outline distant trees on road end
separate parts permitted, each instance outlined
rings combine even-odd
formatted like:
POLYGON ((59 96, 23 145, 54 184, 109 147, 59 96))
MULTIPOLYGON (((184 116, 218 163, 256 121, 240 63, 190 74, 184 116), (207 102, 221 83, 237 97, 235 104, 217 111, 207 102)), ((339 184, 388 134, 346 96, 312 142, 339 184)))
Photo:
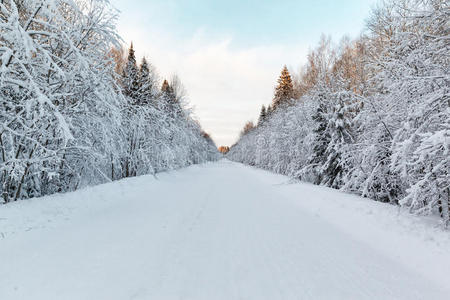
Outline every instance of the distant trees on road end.
POLYGON ((220 146, 218 149, 220 153, 225 154, 227 154, 229 152, 230 148, 227 146, 220 146))

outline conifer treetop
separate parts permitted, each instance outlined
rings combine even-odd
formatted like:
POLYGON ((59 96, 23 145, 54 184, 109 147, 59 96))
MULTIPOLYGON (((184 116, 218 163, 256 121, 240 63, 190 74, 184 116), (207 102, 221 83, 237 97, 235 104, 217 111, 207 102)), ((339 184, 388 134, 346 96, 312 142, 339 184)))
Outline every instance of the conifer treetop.
POLYGON ((135 100, 138 98, 139 84, 139 72, 138 67, 136 61, 135 52, 133 48, 133 44, 131 43, 130 47, 128 52, 127 63, 123 71, 122 78, 123 94, 135 100))
POLYGON ((258 126, 262 124, 266 119, 267 114, 266 109, 266 108, 263 104, 260 112, 258 123, 258 126))
POLYGON ((136 65, 136 61, 135 52, 133 47, 133 43, 131 41, 130 49, 129 47, 128 61, 134 64, 135 65, 136 65))
POLYGON ((282 70, 281 74, 278 80, 278 84, 276 88, 275 89, 275 93, 272 105, 272 109, 274 110, 280 105, 290 104, 291 103, 293 98, 294 98, 294 90, 291 76, 288 70, 286 65, 285 65, 282 70))
POLYGON ((164 80, 162 85, 161 87, 161 91, 164 93, 168 94, 172 92, 172 88, 170 86, 167 80, 164 80))

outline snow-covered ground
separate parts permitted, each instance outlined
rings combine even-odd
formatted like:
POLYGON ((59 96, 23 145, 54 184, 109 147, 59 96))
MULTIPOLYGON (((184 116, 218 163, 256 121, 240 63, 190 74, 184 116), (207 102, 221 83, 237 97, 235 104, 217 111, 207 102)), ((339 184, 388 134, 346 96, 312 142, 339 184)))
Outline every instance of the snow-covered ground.
POLYGON ((258 299, 450 299, 450 233, 441 229, 437 219, 413 216, 398 208, 304 183, 291 183, 288 178, 223 160, 217 163, 206 164, 164 174, 127 179, 66 194, 18 202, 0 207, 0 299, 258 299))

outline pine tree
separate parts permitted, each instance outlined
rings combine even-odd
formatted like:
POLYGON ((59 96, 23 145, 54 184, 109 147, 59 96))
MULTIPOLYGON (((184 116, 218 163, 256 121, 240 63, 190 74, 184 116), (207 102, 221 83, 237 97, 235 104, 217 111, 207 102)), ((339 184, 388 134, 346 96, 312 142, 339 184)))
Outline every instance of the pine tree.
POLYGON ((268 105, 267 109, 266 110, 266 118, 264 119, 268 120, 270 117, 273 111, 273 109, 271 105, 268 105))
POLYGON ((289 72, 286 66, 284 66, 282 70, 281 74, 278 80, 278 85, 275 90, 275 93, 272 105, 272 109, 275 110, 278 106, 283 105, 287 105, 292 104, 292 100, 294 97, 294 90, 292 80, 289 72))
MULTIPOLYGON (((391 158, 392 154, 391 147, 392 139, 384 128, 378 128, 380 136, 377 139, 377 143, 370 148, 366 149, 365 156, 374 160, 372 163, 374 165, 367 179, 365 180, 362 191, 362 195, 382 202, 387 202, 395 204, 398 204, 397 198, 400 193, 399 180, 395 173, 390 170, 391 158)), ((364 164, 357 167, 365 167, 364 164)))
POLYGON ((323 176, 321 172, 319 172, 321 166, 325 163, 326 159, 326 150, 331 138, 327 130, 328 121, 327 116, 327 109, 325 103, 324 94, 319 93, 317 98, 318 104, 315 115, 312 116, 316 126, 313 130, 314 137, 313 150, 312 156, 309 159, 308 165, 303 172, 306 173, 313 173, 315 178, 314 179, 314 184, 321 184, 323 176))
POLYGON ((258 123, 258 126, 262 125, 265 122, 266 118, 266 109, 264 105, 263 104, 260 112, 258 123))
POLYGON ((173 100, 175 98, 173 89, 172 88, 169 84, 167 80, 164 80, 162 85, 161 87, 161 91, 164 96, 168 96, 167 97, 172 99, 173 100))
POLYGON ((122 75, 122 89, 123 93, 127 98, 128 104, 124 127, 127 131, 126 139, 127 141, 127 151, 125 156, 122 160, 122 168, 124 172, 122 176, 126 177, 135 176, 136 174, 136 153, 139 148, 138 144, 140 139, 139 136, 141 134, 139 127, 141 116, 134 105, 140 105, 141 103, 139 72, 136 61, 135 52, 133 48, 133 44, 131 43, 127 59, 127 63, 122 75))
POLYGON ((144 57, 140 66, 139 73, 139 79, 138 83, 139 89, 140 104, 146 104, 150 103, 153 98, 155 98, 155 90, 154 92, 156 82, 154 76, 151 71, 147 61, 144 57))
POLYGON ((169 113, 173 113, 175 110, 175 108, 176 96, 174 91, 167 80, 164 80, 162 85, 161 88, 161 108, 165 111, 169 113))
MULTIPOLYGON (((180 104, 177 100, 177 96, 175 91, 172 86, 167 80, 164 80, 161 89, 160 99, 158 101, 158 109, 164 113, 165 117, 166 126, 175 128, 179 128, 180 124, 182 120, 183 110, 180 104)), ((169 135, 169 140, 171 144, 174 143, 174 137, 176 133, 172 132, 169 135)))
POLYGON ((349 153, 346 151, 348 144, 354 141, 353 130, 355 117, 358 112, 359 106, 359 102, 355 101, 356 95, 348 91, 342 90, 333 94, 332 99, 336 102, 330 113, 328 116, 328 123, 326 131, 329 132, 330 140, 325 151, 326 160, 321 169, 322 184, 335 188, 338 188, 342 186, 344 177, 348 172, 351 167, 349 161, 349 153))
POLYGON ((131 43, 127 60, 127 64, 123 72, 122 77, 122 82, 123 92, 125 96, 129 97, 129 101, 133 104, 139 103, 139 73, 136 61, 135 52, 133 48, 133 44, 131 43))

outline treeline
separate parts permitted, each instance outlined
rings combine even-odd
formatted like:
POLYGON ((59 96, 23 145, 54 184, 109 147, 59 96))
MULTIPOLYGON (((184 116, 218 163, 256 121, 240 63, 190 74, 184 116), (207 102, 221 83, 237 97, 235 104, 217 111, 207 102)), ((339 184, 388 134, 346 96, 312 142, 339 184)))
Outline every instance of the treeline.
POLYGON ((132 46, 127 56, 122 53, 115 27, 116 13, 105 0, 6 0, 0 2, 0 189, 2 203, 59 192, 70 191, 85 186, 137 175, 148 174, 214 159, 217 155, 216 145, 193 119, 183 103, 182 87, 179 80, 164 81, 162 88, 153 69, 145 59, 137 66, 132 46))
POLYGON ((443 0, 421 0, 395 1, 386 1, 373 11, 367 23, 367 32, 353 42, 344 38, 338 46, 333 46, 328 38, 323 37, 317 47, 309 53, 307 63, 293 80, 285 67, 280 77, 272 105, 262 109, 258 124, 247 123, 239 140, 231 149, 227 157, 234 160, 291 176, 295 178, 355 193, 379 201, 402 205, 417 213, 438 213, 447 225, 450 220, 450 87, 449 65, 450 41, 448 22, 450 14, 448 2, 443 0))

